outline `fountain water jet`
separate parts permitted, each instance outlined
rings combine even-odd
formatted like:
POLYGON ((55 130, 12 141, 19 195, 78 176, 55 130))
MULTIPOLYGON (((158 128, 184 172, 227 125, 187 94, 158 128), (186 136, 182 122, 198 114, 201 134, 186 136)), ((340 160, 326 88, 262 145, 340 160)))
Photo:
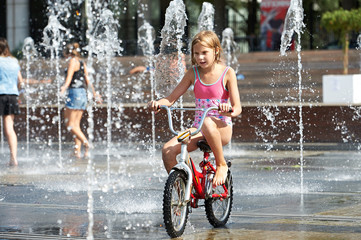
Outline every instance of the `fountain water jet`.
MULTIPOLYGON (((150 74, 151 90, 150 94, 151 100, 152 102, 154 99, 155 94, 154 83, 154 71, 151 70, 154 68, 154 51, 155 31, 154 29, 146 20, 143 25, 138 29, 138 44, 141 48, 143 53, 147 58, 146 65, 150 70, 150 74)), ((154 156, 155 150, 155 119, 154 112, 152 112, 152 146, 151 153, 152 151, 152 156, 154 156)))
POLYGON ((299 107, 298 105, 299 113, 299 131, 300 139, 299 137, 300 153, 300 167, 301 189, 301 195, 304 191, 304 184, 303 167, 304 163, 303 154, 303 143, 304 139, 303 130, 304 129, 303 122, 303 117, 302 115, 303 111, 302 88, 302 74, 301 51, 301 36, 302 30, 304 26, 303 21, 303 15, 302 0, 291 0, 290 6, 286 16, 284 29, 281 38, 281 46, 280 51, 282 56, 286 55, 287 48, 291 46, 292 39, 294 34, 297 33, 297 44, 296 48, 298 59, 298 73, 297 71, 298 79, 298 99, 299 107))
MULTIPOLYGON (((88 126, 87 130, 89 143, 92 144, 92 143, 94 139, 94 126, 93 105, 93 98, 92 94, 94 94, 90 91, 87 91, 89 103, 87 107, 88 117, 88 126)), ((94 29, 93 23, 94 19, 93 15, 92 0, 85 0, 86 5, 87 27, 86 36, 88 40, 89 45, 92 45, 93 38, 92 34, 91 34, 94 29)), ((87 64, 88 76, 89 80, 93 85, 93 77, 95 70, 94 72, 93 65, 93 51, 92 47, 85 47, 84 49, 88 51, 88 59, 87 64)), ((88 160, 91 161, 91 158, 88 160)))
POLYGON ((227 28, 223 30, 222 35, 222 39, 221 43, 224 54, 226 59, 226 63, 227 65, 232 67, 235 71, 237 74, 240 65, 238 62, 237 55, 239 52, 239 48, 237 44, 234 40, 234 34, 232 29, 231 28, 227 28))
MULTIPOLYGON (((92 157, 88 158, 87 171, 88 190, 87 188, 88 201, 87 203, 88 221, 89 221, 87 239, 93 239, 94 213, 93 185, 95 181, 94 170, 94 165, 92 157)), ((88 128, 87 130, 89 143, 93 145, 94 136, 93 131, 94 133, 94 129, 93 106, 92 108, 93 100, 92 91, 87 91, 88 95, 89 103, 87 107, 88 117, 88 128)), ((89 42, 92 43, 93 37, 91 33, 93 30, 93 17, 92 0, 85 0, 86 7, 87 23, 88 29, 87 27, 86 36, 89 42)), ((93 50, 90 46, 88 49, 87 47, 88 53, 88 60, 87 65, 89 81, 93 84, 93 73, 94 73, 92 57, 93 50)))
POLYGON ((111 61, 113 56, 120 53, 121 50, 120 45, 120 41, 117 36, 118 30, 118 24, 113 17, 113 13, 108 9, 104 9, 100 15, 99 20, 94 28, 93 39, 88 46, 89 49, 93 49, 93 53, 98 57, 98 61, 105 63, 106 75, 106 88, 107 110, 107 121, 106 125, 107 131, 107 159, 108 165, 107 170, 108 182, 110 179, 110 151, 112 146, 111 135, 112 127, 111 129, 112 121, 111 113, 112 105, 112 92, 111 77, 112 66, 111 61))
MULTIPOLYGON (((151 87, 150 95, 150 99, 152 102, 155 98, 155 83, 154 85, 155 80, 154 78, 155 72, 153 71, 154 67, 154 51, 155 31, 153 27, 145 20, 144 23, 138 30, 138 45, 142 50, 143 53, 146 58, 146 64, 149 74, 149 79, 151 87)), ((151 139, 152 143, 149 150, 151 155, 150 158, 153 160, 148 163, 151 165, 153 172, 153 176, 160 178, 159 173, 163 167, 160 161, 155 158, 156 150, 155 122, 155 114, 152 110, 151 117, 152 133, 151 139)))
POLYGON ((212 4, 207 2, 204 2, 202 5, 202 9, 200 14, 198 18, 198 31, 209 30, 213 31, 214 27, 214 12, 215 12, 214 8, 212 4))
MULTIPOLYGON (((183 77, 185 73, 185 68, 183 58, 184 54, 182 52, 183 43, 182 39, 185 32, 185 29, 187 17, 184 4, 182 0, 172 0, 166 10, 165 19, 165 23, 160 34, 162 39, 160 46, 160 53, 156 56, 155 71, 155 95, 159 98, 168 96, 174 88, 183 77)), ((183 97, 181 96, 178 103, 181 108, 183 105, 183 97)), ((183 126, 183 111, 180 115, 181 126, 183 126)))
POLYGON ((29 93, 29 82, 30 74, 31 58, 37 56, 37 54, 34 43, 33 39, 30 37, 28 37, 24 39, 23 52, 26 58, 26 73, 25 80, 26 78, 25 89, 26 110, 26 156, 29 157, 29 152, 30 132, 29 120, 30 116, 29 105, 30 100, 29 93))
POLYGON ((59 139, 58 143, 59 149, 59 164, 62 168, 62 146, 61 142, 62 138, 61 129, 61 112, 60 108, 61 104, 60 88, 62 80, 60 72, 59 56, 59 52, 62 48, 65 37, 66 36, 70 38, 71 36, 70 31, 58 22, 58 17, 63 13, 62 9, 67 9, 65 12, 69 12, 68 9, 68 3, 66 2, 62 5, 56 3, 50 6, 50 11, 51 15, 49 17, 48 25, 44 28, 43 35, 43 44, 48 51, 49 49, 51 56, 51 67, 54 68, 53 63, 55 61, 56 76, 57 90, 57 104, 58 108, 57 117, 56 121, 58 122, 58 135, 59 139))
POLYGON ((185 6, 182 0, 172 0, 166 11, 165 22, 161 32, 161 36, 162 40, 160 46, 160 52, 156 58, 155 81, 155 91, 158 98, 166 96, 170 94, 174 87, 183 76, 184 74, 184 66, 182 62, 182 48, 183 44, 182 39, 185 32, 184 30, 186 25, 187 15, 186 17, 185 6))

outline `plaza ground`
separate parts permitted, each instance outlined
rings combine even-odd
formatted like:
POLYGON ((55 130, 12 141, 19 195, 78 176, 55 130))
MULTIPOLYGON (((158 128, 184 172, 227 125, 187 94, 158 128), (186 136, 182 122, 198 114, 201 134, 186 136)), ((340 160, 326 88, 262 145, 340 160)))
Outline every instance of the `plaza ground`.
MULTIPOLYGON (((61 154, 65 158, 59 163, 59 149, 44 148, 40 151, 31 151, 29 158, 22 152, 19 159, 20 164, 18 168, 0 168, 0 239, 85 239, 88 235, 89 223, 93 223, 93 235, 95 239, 169 239, 163 226, 162 211, 162 196, 166 175, 161 164, 159 150, 152 158, 147 147, 132 145, 113 145, 110 155, 104 151, 105 145, 98 144, 92 151, 91 160, 77 160, 68 158, 71 149, 65 147, 61 154), (93 165, 92 171, 88 166, 91 161, 93 165), (93 216, 93 222, 89 217, 89 211, 93 216)), ((304 145, 302 168, 300 164, 301 152, 291 146, 274 146, 273 150, 267 150, 267 146, 256 144, 234 144, 226 149, 226 158, 232 159, 232 170, 234 185, 234 200, 231 218, 225 228, 213 229, 206 219, 204 208, 195 209, 190 215, 186 230, 181 239, 361 239, 361 191, 359 183, 361 179, 361 155, 357 149, 352 149, 336 144, 308 144, 304 145)), ((5 166, 8 154, 3 150, 0 165, 5 166)), ((195 151, 192 155, 196 162, 201 153, 195 151)), ((40 146, 31 145, 31 149, 36 149, 40 146)))

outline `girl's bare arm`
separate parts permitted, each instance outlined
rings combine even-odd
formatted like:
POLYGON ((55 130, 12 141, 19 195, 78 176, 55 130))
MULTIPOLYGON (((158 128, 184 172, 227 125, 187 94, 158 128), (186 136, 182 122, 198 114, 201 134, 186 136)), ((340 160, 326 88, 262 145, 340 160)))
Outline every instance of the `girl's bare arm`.
POLYGON ((85 63, 83 63, 84 71, 84 75, 85 81, 87 86, 90 87, 91 90, 93 94, 93 96, 98 103, 102 103, 102 99, 101 95, 96 92, 93 85, 90 81, 88 77, 88 73, 87 68, 85 63))
POLYGON ((163 105, 170 106, 174 104, 174 102, 178 100, 180 96, 182 96, 187 90, 191 85, 193 83, 194 75, 192 68, 186 72, 186 73, 184 77, 183 77, 181 81, 172 92, 170 95, 157 101, 150 102, 148 105, 151 108, 156 111, 158 108, 158 106, 163 105))
POLYGON ((226 77, 227 81, 226 85, 230 95, 230 101, 232 108, 232 113, 229 113, 231 117, 235 117, 241 114, 242 110, 239 93, 237 81, 235 72, 234 71, 232 68, 230 68, 227 73, 226 77))
POLYGON ((21 73, 19 70, 18 75, 18 89, 22 88, 24 84, 24 81, 21 73))

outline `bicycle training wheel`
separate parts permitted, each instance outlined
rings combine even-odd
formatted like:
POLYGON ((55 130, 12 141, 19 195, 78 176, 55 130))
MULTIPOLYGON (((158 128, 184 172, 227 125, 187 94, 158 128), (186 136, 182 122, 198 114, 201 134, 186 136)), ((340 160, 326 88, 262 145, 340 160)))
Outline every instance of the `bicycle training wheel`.
MULTIPOLYGON (((233 185, 231 173, 229 170, 228 173, 224 186, 225 185, 228 190, 228 196, 225 198, 213 197, 215 198, 209 198, 205 200, 205 207, 207 218, 210 224, 214 226, 215 227, 220 227, 224 226, 227 222, 229 218, 231 212, 233 201, 233 185)), ((220 194, 224 193, 224 190, 223 185, 221 185, 214 188, 212 190, 213 194, 220 194)))
POLYGON ((166 230, 169 236, 173 238, 181 236, 183 233, 187 222, 188 214, 188 203, 184 202, 185 195, 186 181, 186 174, 182 171, 173 171, 169 176, 166 183, 164 191, 163 208, 163 217, 165 225, 166 230))

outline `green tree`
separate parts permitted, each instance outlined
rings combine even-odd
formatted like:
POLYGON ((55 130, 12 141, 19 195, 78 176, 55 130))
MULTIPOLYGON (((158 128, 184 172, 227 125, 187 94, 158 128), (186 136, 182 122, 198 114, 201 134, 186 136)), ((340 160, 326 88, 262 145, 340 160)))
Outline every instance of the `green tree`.
POLYGON ((359 32, 361 29, 361 8, 359 9, 355 9, 349 10, 339 9, 334 11, 330 11, 323 14, 321 20, 321 25, 325 27, 327 31, 332 31, 336 36, 340 38, 340 41, 342 45, 344 55, 343 60, 344 75, 348 73, 348 62, 349 40, 349 36, 351 32, 359 32))

